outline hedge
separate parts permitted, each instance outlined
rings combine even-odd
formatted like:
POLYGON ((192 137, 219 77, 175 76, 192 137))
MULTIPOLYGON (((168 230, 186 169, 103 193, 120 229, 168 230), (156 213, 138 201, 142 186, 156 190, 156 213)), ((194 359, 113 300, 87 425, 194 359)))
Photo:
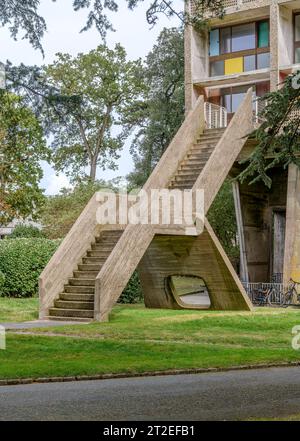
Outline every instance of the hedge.
POLYGON ((5 276, 3 272, 1 270, 0 273, 0 296, 4 295, 3 294, 4 287, 5 283, 5 276))
POLYGON ((34 226, 30 225, 17 225, 11 234, 7 237, 8 239, 25 238, 45 238, 45 236, 43 232, 38 228, 34 226))
MULTIPOLYGON (((60 244, 62 240, 53 240, 34 238, 29 239, 25 238, 0 241, 0 296, 21 298, 26 297, 33 297, 38 295, 38 279, 41 273, 60 244)), ((138 276, 135 272, 119 300, 120 303, 137 303, 141 301, 142 297, 142 293, 138 276)))
POLYGON ((35 238, 29 239, 18 239, 4 240, 0 241, 0 270, 5 276, 5 280, 1 295, 12 297, 32 297, 38 295, 38 280, 39 276, 58 247, 60 242, 59 240, 51 240, 35 238))
POLYGON ((118 302, 118 303, 127 304, 135 304, 141 302, 143 298, 143 295, 141 287, 139 278, 137 272, 135 272, 131 278, 127 286, 123 292, 118 302))

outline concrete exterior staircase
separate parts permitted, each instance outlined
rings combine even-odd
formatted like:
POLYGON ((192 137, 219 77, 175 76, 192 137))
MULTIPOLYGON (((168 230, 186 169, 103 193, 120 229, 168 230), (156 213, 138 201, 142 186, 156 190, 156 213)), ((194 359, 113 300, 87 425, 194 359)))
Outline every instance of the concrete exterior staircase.
MULTIPOLYGON (((73 277, 69 279, 68 284, 64 286, 64 290, 54 302, 54 307, 49 309, 49 318, 52 320, 91 320, 94 316, 95 281, 98 274, 112 251, 121 237, 122 231, 118 230, 102 231, 89 249, 76 270, 74 270, 73 277)), ((198 138, 179 167, 177 172, 169 186, 170 189, 191 189, 195 183, 199 175, 207 162, 225 130, 226 129, 210 129, 204 131, 203 135, 198 138)))
MULTIPOLYGON (((100 225, 97 220, 97 211, 100 205, 95 194, 45 269, 40 278, 40 319, 50 318, 60 320, 108 320, 110 311, 122 293, 132 275, 155 242, 155 237, 165 237, 168 242, 174 237, 174 245, 170 246, 171 253, 167 260, 171 262, 174 257, 173 251, 178 244, 186 254, 186 247, 189 241, 198 241, 192 264, 196 263, 197 272, 201 267, 200 258, 211 285, 210 293, 216 309, 229 309, 250 310, 251 306, 247 296, 225 253, 205 218, 205 232, 187 240, 184 225, 174 230, 174 224, 164 228, 160 226, 135 224, 108 226, 100 225)), ((144 191, 148 193, 153 189, 192 189, 193 195, 199 189, 205 190, 204 211, 205 216, 246 141, 246 137, 253 129, 252 114, 252 89, 250 89, 239 109, 226 129, 205 129, 204 100, 201 96, 195 107, 188 115, 144 187, 144 191)), ((151 256, 144 264, 144 274, 157 279, 159 286, 156 290, 156 295, 149 284, 148 294, 164 299, 164 294, 162 272, 152 266, 151 256)), ((187 268, 182 260, 177 270, 186 272, 187 268)), ((170 307, 162 301, 159 307, 170 307)), ((159 257, 161 252, 157 250, 153 253, 159 257)))
POLYGON ((68 284, 64 286, 64 291, 60 294, 58 299, 54 303, 54 307, 49 309, 49 318, 52 320, 72 320, 89 321, 93 319, 94 313, 95 280, 100 270, 118 241, 123 231, 119 230, 102 231, 99 236, 95 238, 95 241, 87 252, 85 257, 82 258, 82 262, 74 272, 73 277, 69 279, 68 284))
POLYGON ((197 140, 197 141, 192 147, 179 167, 177 172, 169 186, 170 189, 178 189, 183 190, 188 189, 192 189, 197 179, 210 157, 214 149, 225 131, 225 129, 207 129, 197 140))

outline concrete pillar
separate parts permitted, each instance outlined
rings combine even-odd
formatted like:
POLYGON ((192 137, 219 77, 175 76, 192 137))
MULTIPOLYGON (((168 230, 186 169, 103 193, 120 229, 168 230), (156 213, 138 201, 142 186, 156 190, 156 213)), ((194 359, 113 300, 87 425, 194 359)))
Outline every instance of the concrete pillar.
POLYGON ((185 39, 184 43, 185 57, 185 110, 187 114, 193 107, 193 92, 192 69, 192 49, 191 45, 192 37, 192 26, 186 26, 185 31, 185 39))
POLYGON ((270 43, 271 61, 270 70, 271 68, 270 77, 270 88, 271 92, 278 90, 279 78, 279 35, 280 17, 280 13, 279 6, 276 0, 272 0, 270 7, 270 43))
POLYGON ((300 169, 294 164, 289 166, 288 179, 287 204, 286 238, 285 247, 284 272, 284 280, 286 284, 290 278, 300 282, 300 169))
POLYGON ((244 227, 242 213, 241 203, 240 196, 239 183, 235 181, 232 185, 233 189, 233 193, 235 206, 236 219, 237 223, 238 233, 240 252, 240 277, 243 282, 249 282, 249 277, 247 259, 246 249, 245 242, 244 227))

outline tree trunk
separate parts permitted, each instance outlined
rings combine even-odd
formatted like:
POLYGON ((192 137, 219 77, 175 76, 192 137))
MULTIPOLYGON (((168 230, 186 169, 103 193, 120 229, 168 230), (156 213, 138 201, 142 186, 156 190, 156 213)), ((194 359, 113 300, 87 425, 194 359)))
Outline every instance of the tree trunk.
POLYGON ((90 167, 90 180, 93 182, 95 182, 96 178, 97 168, 97 161, 93 159, 91 162, 90 167))

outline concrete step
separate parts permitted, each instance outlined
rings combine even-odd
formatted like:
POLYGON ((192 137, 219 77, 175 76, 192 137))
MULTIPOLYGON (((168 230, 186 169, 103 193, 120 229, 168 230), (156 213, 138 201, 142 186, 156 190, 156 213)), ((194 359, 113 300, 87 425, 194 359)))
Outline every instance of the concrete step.
POLYGON ((187 190, 191 190, 193 186, 194 185, 176 184, 172 184, 169 188, 172 190, 180 190, 182 191, 187 190))
POLYGON ((102 265, 107 259, 108 255, 105 257, 84 257, 82 260, 84 265, 85 264, 97 264, 102 265))
POLYGON ((59 297, 59 300, 66 301, 85 302, 94 302, 94 294, 80 293, 82 294, 70 293, 61 293, 59 297))
MULTIPOLYGON (((83 293, 84 294, 94 294, 95 289, 94 286, 79 286, 65 285, 64 290, 65 293, 70 293, 79 294, 83 293)), ((77 282, 77 279, 76 280, 77 282)))
POLYGON ((93 318, 72 317, 62 316, 56 316, 52 315, 54 316, 49 316, 45 318, 52 321, 56 321, 60 322, 63 321, 70 322, 87 323, 91 323, 93 320, 93 318))
POLYGON ((112 247, 112 250, 108 252, 109 251, 104 251, 100 249, 98 250, 87 251, 87 257, 94 257, 103 258, 107 259, 108 258, 110 254, 113 249, 112 247))
POLYGON ((99 273, 100 271, 101 270, 93 271, 82 271, 78 270, 80 271, 74 271, 74 278, 76 279, 80 279, 84 280, 89 279, 95 279, 99 273))
POLYGON ((60 300, 56 300, 54 303, 55 308, 65 309, 86 310, 94 310, 94 301, 70 301, 60 300))
POLYGON ((200 174, 196 171, 192 172, 189 170, 183 171, 185 170, 179 170, 177 174, 174 179, 177 180, 178 178, 191 179, 197 179, 197 178, 199 175, 200 174))
POLYGON ((106 245, 99 243, 95 243, 91 245, 91 251, 102 251, 106 253, 110 253, 116 245, 117 241, 116 243, 110 244, 109 245, 105 244, 106 245))
MULTIPOLYGON (((75 286, 88 287, 94 287, 95 285, 95 279, 94 277, 80 278, 75 277, 69 279, 69 285, 75 286)), ((78 271, 77 272, 78 274, 78 271)))
POLYGON ((203 166, 207 163, 204 161, 199 161, 199 166, 198 163, 194 161, 190 162, 188 160, 184 160, 186 161, 183 161, 179 169, 177 170, 199 170, 200 166, 203 165, 203 166))
POLYGON ((211 157, 211 153, 206 153, 201 150, 193 149, 192 149, 187 153, 186 158, 189 158, 191 156, 197 155, 201 160, 206 161, 211 157))
POLYGON ((80 264, 78 265, 78 269, 79 271, 88 272, 93 271, 97 271, 99 272, 102 266, 104 266, 98 263, 96 264, 80 264))
POLYGON ((176 179, 176 181, 174 181, 174 185, 178 185, 176 184, 183 185, 187 185, 189 187, 195 186, 194 185, 196 181, 196 179, 176 179))
POLYGON ((67 318, 71 319, 76 318, 81 318, 86 319, 88 318, 93 319, 94 317, 94 311, 92 310, 88 310, 70 309, 56 308, 54 307, 49 310, 50 319, 52 319, 52 317, 59 317, 67 319, 67 318))
POLYGON ((191 156, 190 157, 184 160, 182 164, 183 165, 188 165, 188 164, 192 165, 199 164, 203 164, 205 165, 207 161, 202 160, 199 156, 194 156, 196 157, 191 156))
POLYGON ((105 237, 102 236, 96 237, 95 242, 98 243, 118 243, 116 242, 120 239, 121 235, 117 235, 113 236, 105 237))

